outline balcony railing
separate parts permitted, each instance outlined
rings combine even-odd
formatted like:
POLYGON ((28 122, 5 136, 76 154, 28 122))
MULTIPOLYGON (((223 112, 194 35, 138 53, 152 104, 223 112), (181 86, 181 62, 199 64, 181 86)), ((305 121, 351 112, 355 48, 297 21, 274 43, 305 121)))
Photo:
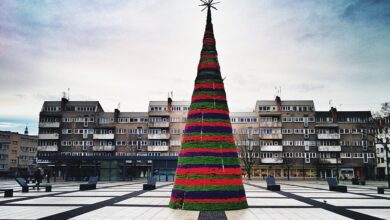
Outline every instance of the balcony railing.
POLYGON ((60 126, 60 122, 41 122, 40 124, 39 122, 39 127, 42 128, 59 128, 60 126))
POLYGON ((171 124, 167 121, 160 121, 156 122, 149 122, 148 125, 150 127, 156 127, 165 128, 169 127, 169 124, 171 124))
POLYGON ((115 151, 115 146, 111 145, 104 145, 100 146, 93 146, 93 151, 115 151))
POLYGON ((319 161, 321 164, 336 164, 338 162, 339 165, 341 162, 341 160, 336 158, 320 158, 319 161))
POLYGON ((57 133, 53 133, 55 134, 39 134, 38 137, 40 139, 44 139, 48 140, 59 139, 59 134, 57 133))
POLYGON ((280 122, 260 122, 260 127, 282 127, 282 123, 280 122))
POLYGON ((261 158, 261 163, 272 164, 279 164, 283 163, 283 159, 281 158, 261 158))
POLYGON ((148 139, 168 139, 170 138, 170 134, 148 134, 148 139))
POLYGON ((340 152, 341 150, 341 146, 318 146, 318 151, 323 152, 340 152))
POLYGON ((260 133, 259 138, 264 139, 282 139, 282 134, 261 134, 260 133))
POLYGON ((340 139, 340 134, 336 133, 332 133, 334 134, 318 134, 318 139, 340 139))
POLYGON ((148 151, 167 151, 169 150, 169 146, 163 145, 161 146, 149 146, 147 147, 148 151))
POLYGON ((58 146, 52 145, 50 146, 38 146, 37 149, 39 151, 58 151, 58 146))
POLYGON ((114 134, 93 134, 93 139, 114 139, 114 134))
POLYGON ((261 151, 272 151, 270 152, 275 151, 283 151, 283 146, 279 145, 274 145, 272 146, 261 146, 261 151))

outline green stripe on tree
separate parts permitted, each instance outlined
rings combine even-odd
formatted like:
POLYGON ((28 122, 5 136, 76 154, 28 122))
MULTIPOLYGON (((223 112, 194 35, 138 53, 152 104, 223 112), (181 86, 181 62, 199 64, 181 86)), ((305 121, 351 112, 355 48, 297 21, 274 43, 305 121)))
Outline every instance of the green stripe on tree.
POLYGON ((199 102, 197 103, 192 103, 190 107, 190 110, 201 109, 217 109, 228 110, 228 108, 227 103, 217 103, 216 101, 215 105, 213 102, 199 102))

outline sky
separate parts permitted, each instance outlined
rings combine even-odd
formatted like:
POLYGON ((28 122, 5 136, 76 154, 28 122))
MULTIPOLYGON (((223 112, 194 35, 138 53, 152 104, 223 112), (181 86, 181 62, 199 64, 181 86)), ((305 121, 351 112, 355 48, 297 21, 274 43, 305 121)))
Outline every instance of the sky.
MULTIPOLYGON (((115 1, 79 0, 54 1, 44 0, 2 0, 0 4, 0 130, 23 131, 27 124, 32 134, 36 134, 39 114, 44 101, 60 100, 63 92, 70 89, 70 100, 99 100, 105 111, 112 111, 120 104, 121 111, 146 111, 149 100, 166 100, 169 91, 173 91, 173 100, 190 100, 200 53, 207 12, 201 12, 198 0, 119 0, 115 1)), ((275 99, 275 87, 281 87, 281 100, 314 100, 317 110, 329 110, 331 105, 341 110, 379 110, 380 104, 390 100, 390 0, 336 0, 332 1, 314 0, 245 0, 239 1, 223 0, 212 13, 220 65, 225 84, 230 111, 252 111, 257 100, 275 99)))

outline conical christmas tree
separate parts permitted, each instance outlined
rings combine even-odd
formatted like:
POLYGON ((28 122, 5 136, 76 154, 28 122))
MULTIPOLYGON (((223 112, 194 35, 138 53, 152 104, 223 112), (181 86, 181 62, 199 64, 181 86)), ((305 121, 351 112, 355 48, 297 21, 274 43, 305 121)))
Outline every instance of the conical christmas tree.
POLYGON ((248 208, 248 206, 241 176, 241 170, 237 151, 232 133, 232 129, 223 81, 221 76, 211 18, 211 14, 212 0, 206 3, 208 11, 206 28, 203 40, 203 46, 193 93, 192 100, 188 114, 183 138, 176 171, 176 177, 169 205, 172 208, 176 208, 188 210, 227 210, 248 208))

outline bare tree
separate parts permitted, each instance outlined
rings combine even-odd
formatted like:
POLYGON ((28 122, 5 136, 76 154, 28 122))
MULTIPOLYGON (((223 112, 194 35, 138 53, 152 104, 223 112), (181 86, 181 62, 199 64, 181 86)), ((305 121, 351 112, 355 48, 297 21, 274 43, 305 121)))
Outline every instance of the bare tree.
POLYGON ((296 155, 297 152, 302 152, 296 147, 283 147, 286 148, 282 154, 283 162, 283 168, 286 169, 287 169, 287 180, 290 180, 290 169, 295 166, 296 167, 299 163, 300 165, 300 159, 303 159, 301 158, 297 158, 296 155))
POLYGON ((377 111, 372 113, 373 117, 373 118, 377 119, 386 118, 384 117, 389 117, 390 115, 390 102, 383 102, 385 103, 381 103, 381 107, 380 111, 377 111))
POLYGON ((286 153, 286 152, 282 154, 283 161, 283 165, 284 169, 287 169, 287 180, 290 180, 290 168, 293 167, 296 162, 296 160, 295 155, 290 156, 290 155, 287 154, 290 153, 294 154, 295 153, 290 152, 286 153))
POLYGON ((251 132, 249 128, 247 134, 243 134, 243 132, 239 132, 242 134, 238 134, 234 135, 240 157, 241 162, 243 165, 244 170, 247 175, 249 180, 251 179, 251 172, 254 166, 258 160, 258 156, 260 151, 260 147, 258 145, 258 140, 254 140, 251 132))

